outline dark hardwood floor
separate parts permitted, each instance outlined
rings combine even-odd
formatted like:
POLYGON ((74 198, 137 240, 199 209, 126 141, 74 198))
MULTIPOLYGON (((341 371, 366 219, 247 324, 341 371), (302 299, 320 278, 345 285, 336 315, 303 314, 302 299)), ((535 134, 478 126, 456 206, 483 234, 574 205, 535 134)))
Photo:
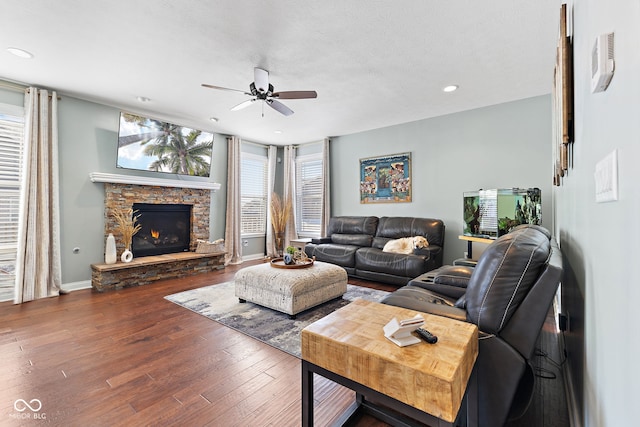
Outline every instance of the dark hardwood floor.
MULTIPOLYGON (((101 294, 86 290, 24 304, 0 303, 0 426, 31 425, 35 422, 69 426, 136 426, 140 425, 229 426, 299 426, 301 422, 301 368, 299 359, 167 301, 164 296, 185 290, 231 280, 237 270, 253 262, 202 275, 158 282, 154 284, 101 294), (36 410, 40 401, 41 407, 37 412, 26 408, 24 401, 36 410)), ((315 383, 316 426, 328 426, 354 399, 353 392, 320 377, 315 383)), ((559 411, 557 401, 543 390, 535 395, 538 407, 516 426, 566 426, 561 423, 546 424, 548 419, 556 420, 559 411)), ((350 280, 350 283, 391 291, 396 288, 372 282, 350 280)), ((387 426, 367 416, 358 422, 359 426, 387 426)))

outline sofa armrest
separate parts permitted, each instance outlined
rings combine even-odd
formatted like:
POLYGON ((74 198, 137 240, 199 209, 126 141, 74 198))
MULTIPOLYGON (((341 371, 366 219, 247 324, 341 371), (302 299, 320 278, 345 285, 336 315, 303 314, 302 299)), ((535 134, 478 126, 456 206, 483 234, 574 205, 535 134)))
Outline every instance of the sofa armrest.
POLYGON ((313 238, 311 239, 311 243, 316 244, 323 244, 332 243, 332 241, 331 237, 322 237, 320 238, 313 238))
POLYGON ((463 308, 455 307, 455 301, 423 289, 409 285, 398 289, 385 297, 380 302, 382 303, 401 307, 422 312, 451 318, 457 320, 466 321, 466 312, 463 308))
POLYGON ((425 260, 428 260, 430 264, 429 270, 431 270, 442 266, 443 260, 443 247, 435 244, 430 244, 427 248, 414 249, 413 255, 423 256, 425 260))
POLYGON ((468 282, 474 268, 463 266, 456 266, 446 265, 426 273, 410 281, 409 284, 415 286, 453 298, 457 299, 465 294, 468 282))

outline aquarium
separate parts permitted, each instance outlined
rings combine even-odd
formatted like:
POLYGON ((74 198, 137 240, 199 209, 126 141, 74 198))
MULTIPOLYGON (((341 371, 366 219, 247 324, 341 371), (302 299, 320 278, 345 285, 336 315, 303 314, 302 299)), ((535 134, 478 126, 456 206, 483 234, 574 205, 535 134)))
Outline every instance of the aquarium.
POLYGON ((522 189, 516 188, 509 189, 497 189, 481 190, 463 193, 464 235, 489 238, 496 238, 507 233, 514 227, 520 224, 541 224, 541 191, 537 188, 522 189))

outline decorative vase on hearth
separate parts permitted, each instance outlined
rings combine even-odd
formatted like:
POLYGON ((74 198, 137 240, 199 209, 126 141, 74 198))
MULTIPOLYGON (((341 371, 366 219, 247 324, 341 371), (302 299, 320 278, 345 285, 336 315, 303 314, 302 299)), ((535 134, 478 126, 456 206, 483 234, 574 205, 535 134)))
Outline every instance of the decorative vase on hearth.
POLYGON ((116 248, 115 239, 112 233, 109 234, 106 240, 105 255, 105 264, 115 264, 117 260, 117 255, 116 248))
POLYGON ((133 255, 131 251, 128 248, 124 250, 121 256, 121 261, 127 263, 131 262, 133 259, 133 255))

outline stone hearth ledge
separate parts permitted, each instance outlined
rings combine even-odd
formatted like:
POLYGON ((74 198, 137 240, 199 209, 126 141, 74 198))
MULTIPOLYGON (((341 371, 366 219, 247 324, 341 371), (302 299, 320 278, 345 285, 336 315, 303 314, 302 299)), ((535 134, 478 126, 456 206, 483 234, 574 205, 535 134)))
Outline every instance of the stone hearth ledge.
POLYGON ((92 288, 99 292, 149 284, 155 281, 208 272, 218 269, 224 268, 224 260, 225 252, 217 252, 204 254, 191 252, 176 253, 135 258, 129 263, 119 262, 112 264, 92 264, 92 288))

